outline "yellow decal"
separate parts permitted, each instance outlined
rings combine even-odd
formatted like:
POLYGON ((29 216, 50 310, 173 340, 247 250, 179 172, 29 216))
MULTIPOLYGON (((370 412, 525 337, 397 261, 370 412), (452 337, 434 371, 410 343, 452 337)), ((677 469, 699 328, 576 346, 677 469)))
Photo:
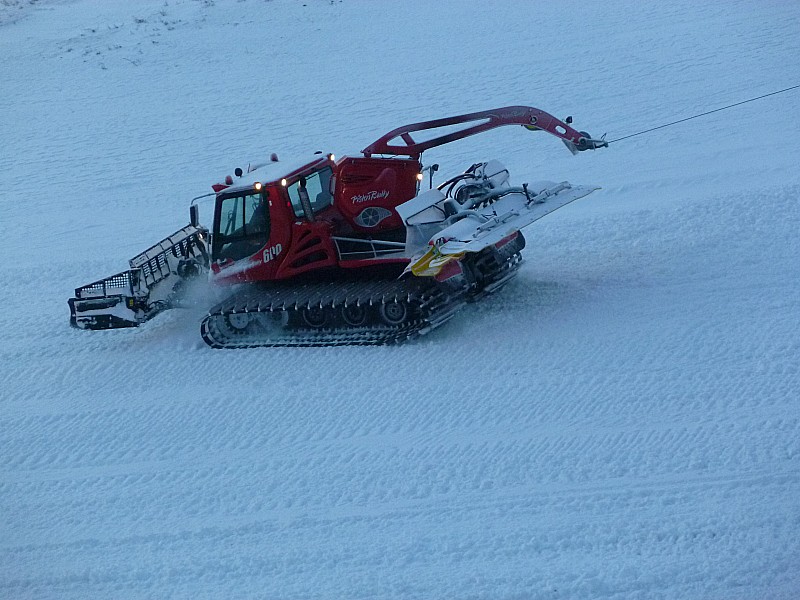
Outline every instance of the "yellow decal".
POLYGON ((415 276, 424 277, 432 277, 438 274, 447 263, 453 260, 459 260, 464 256, 464 252, 456 254, 442 254, 436 246, 431 246, 427 252, 410 266, 410 270, 415 276))

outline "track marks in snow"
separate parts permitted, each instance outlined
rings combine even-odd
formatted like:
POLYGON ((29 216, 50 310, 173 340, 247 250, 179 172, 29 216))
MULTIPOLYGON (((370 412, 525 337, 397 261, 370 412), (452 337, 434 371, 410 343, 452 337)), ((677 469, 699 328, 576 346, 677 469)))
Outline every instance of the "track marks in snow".
MULTIPOLYGON (((34 455, 25 461, 8 464, 3 486, 14 497, 26 497, 30 515, 54 514, 48 501, 37 506, 36 497, 53 498, 72 507, 71 513, 89 515, 116 514, 112 507, 123 498, 130 511, 130 525, 186 514, 211 518, 223 507, 235 514, 251 514, 260 510, 312 510, 344 506, 364 506, 459 495, 476 491, 503 493, 505 489, 548 487, 557 484, 589 484, 599 475, 620 480, 623 484, 655 475, 703 474, 738 468, 755 473, 763 463, 792 465, 798 453, 797 441, 775 446, 774 439, 797 440, 798 420, 775 417, 755 423, 732 420, 668 427, 576 427, 550 422, 547 427, 469 427, 448 433, 437 430, 419 431, 409 436, 360 434, 316 440, 306 434, 306 442, 276 443, 267 437, 259 439, 246 430, 239 433, 248 442, 238 447, 217 428, 214 436, 185 439, 198 423, 183 422, 184 439, 176 438, 174 444, 154 447, 150 440, 162 439, 163 432, 132 429, 127 437, 112 425, 131 422, 112 411, 102 416, 111 420, 95 427, 103 436, 76 435, 72 444, 50 429, 53 444, 68 456, 84 458, 81 464, 65 464, 52 454, 34 455), (163 490, 171 490, 169 501, 159 497, 163 490)), ((39 520, 28 525, 43 532, 57 523, 39 520)), ((220 425, 208 411, 201 410, 197 413, 220 425)), ((171 423, 156 412, 156 420, 171 423)), ((14 427, 27 436, 26 428, 14 427)))
MULTIPOLYGON (((447 564, 449 593, 496 593, 505 589, 511 573, 521 586, 544 593, 542 584, 555 574, 542 565, 557 564, 579 581, 576 589, 591 593, 644 589, 679 596, 682 589, 712 596, 725 579, 792 581, 787 560, 768 563, 755 557, 746 569, 705 579, 691 565, 720 554, 754 553, 763 534, 780 540, 781 555, 789 558, 798 546, 779 534, 784 514, 754 515, 745 529, 723 518, 709 519, 692 511, 693 495, 702 492, 710 506, 745 512, 754 492, 765 500, 781 498, 786 478, 736 474, 729 478, 645 480, 630 488, 609 482, 591 487, 557 487, 505 495, 479 492, 427 500, 305 512, 287 510, 217 519, 211 526, 206 519, 186 519, 187 530, 167 532, 152 529, 112 538, 79 538, 72 542, 2 549, 21 561, 35 560, 43 551, 55 558, 35 581, 16 576, 3 581, 7 590, 57 589, 78 591, 88 585, 99 591, 111 589, 168 590, 170 585, 182 590, 192 576, 201 578, 209 593, 235 581, 237 586, 263 586, 257 593, 278 593, 277 583, 296 573, 309 578, 320 595, 351 589, 363 577, 380 586, 381 573, 414 571, 414 578, 387 579, 384 593, 391 594, 393 585, 415 585, 425 590, 440 567, 447 564), (76 555, 105 564, 105 569, 80 576, 59 574, 76 555), (336 534, 343 526, 379 543, 359 548, 336 534), (142 557, 135 568, 116 559, 133 555, 142 557), (622 513, 637 517, 621 526, 613 516, 622 513), (612 566, 601 570, 592 567, 605 559, 612 566), (687 578, 677 575, 688 566, 695 575, 687 578), (519 573, 526 573, 529 579, 519 580, 519 573)), ((566 571, 554 579, 568 580, 566 571)))

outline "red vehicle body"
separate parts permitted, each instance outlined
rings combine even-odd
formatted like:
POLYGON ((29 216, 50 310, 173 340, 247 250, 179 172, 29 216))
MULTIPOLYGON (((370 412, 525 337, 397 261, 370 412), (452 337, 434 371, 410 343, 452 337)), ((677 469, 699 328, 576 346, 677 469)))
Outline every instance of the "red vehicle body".
POLYGON ((347 157, 336 162, 332 156, 319 155, 304 163, 275 161, 242 176, 217 192, 213 229, 212 270, 216 283, 232 283, 289 279, 312 271, 334 267, 355 268, 393 263, 404 264, 408 260, 403 257, 404 227, 394 208, 414 196, 418 190, 421 165, 417 159, 347 157))
POLYGON ((404 126, 389 132, 363 150, 363 156, 345 157, 337 161, 332 155, 318 155, 307 161, 283 163, 273 154, 273 160, 214 187, 217 194, 212 237, 211 267, 215 283, 235 283, 283 280, 321 269, 338 268, 353 269, 382 265, 408 263, 408 258, 403 255, 405 228, 395 208, 417 195, 422 177, 421 153, 427 149, 504 125, 521 125, 533 130, 544 130, 560 138, 574 151, 594 147, 588 135, 575 130, 566 123, 540 110, 522 106, 513 106, 404 126), (424 141, 416 142, 411 133, 435 131, 441 128, 450 128, 424 141))

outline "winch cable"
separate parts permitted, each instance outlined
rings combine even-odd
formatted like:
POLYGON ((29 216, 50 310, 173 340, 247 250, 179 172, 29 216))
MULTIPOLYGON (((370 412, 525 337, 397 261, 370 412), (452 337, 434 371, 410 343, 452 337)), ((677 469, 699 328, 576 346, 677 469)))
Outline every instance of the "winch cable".
POLYGON ((606 142, 608 144, 614 143, 626 139, 668 127, 680 123, 735 107, 771 96, 800 88, 800 85, 795 85, 780 90, 752 98, 699 114, 668 123, 625 136, 606 142))

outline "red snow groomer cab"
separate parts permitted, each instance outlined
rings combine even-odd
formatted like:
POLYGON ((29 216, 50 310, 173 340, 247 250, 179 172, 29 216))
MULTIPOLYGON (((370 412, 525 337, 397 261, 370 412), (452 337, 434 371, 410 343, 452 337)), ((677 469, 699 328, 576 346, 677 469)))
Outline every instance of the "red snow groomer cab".
POLYGON ((131 261, 128 280, 146 283, 108 307, 110 294, 102 281, 79 288, 71 302, 73 326, 96 329, 140 324, 161 309, 180 303, 184 278, 209 271, 213 284, 232 286, 230 295, 209 310, 201 325, 202 338, 213 347, 373 344, 402 340, 425 332, 447 321, 463 304, 500 288, 516 273, 525 241, 519 229, 597 188, 550 182, 529 182, 516 187, 510 183, 508 170, 498 161, 479 162, 433 188, 433 174, 438 165, 422 168, 421 155, 429 149, 504 125, 521 125, 532 131, 544 131, 561 139, 573 153, 606 145, 547 113, 531 107, 514 106, 407 125, 389 132, 352 157, 318 153, 303 160, 283 161, 273 154, 270 160, 213 186, 216 194, 213 225, 209 236, 193 206, 191 225, 131 261), (164 275, 151 285, 153 269, 162 264, 164 275), (431 189, 418 193, 427 171, 431 189), (149 297, 157 297, 161 303, 154 307, 149 297))
POLYGON ((415 196, 419 185, 421 166, 417 159, 346 157, 337 162, 334 156, 320 154, 304 160, 288 162, 274 160, 235 179, 228 179, 229 185, 218 184, 212 236, 212 270, 216 282, 232 283, 291 279, 314 271, 335 268, 351 269, 390 264, 405 266, 405 229, 395 207, 415 196))

